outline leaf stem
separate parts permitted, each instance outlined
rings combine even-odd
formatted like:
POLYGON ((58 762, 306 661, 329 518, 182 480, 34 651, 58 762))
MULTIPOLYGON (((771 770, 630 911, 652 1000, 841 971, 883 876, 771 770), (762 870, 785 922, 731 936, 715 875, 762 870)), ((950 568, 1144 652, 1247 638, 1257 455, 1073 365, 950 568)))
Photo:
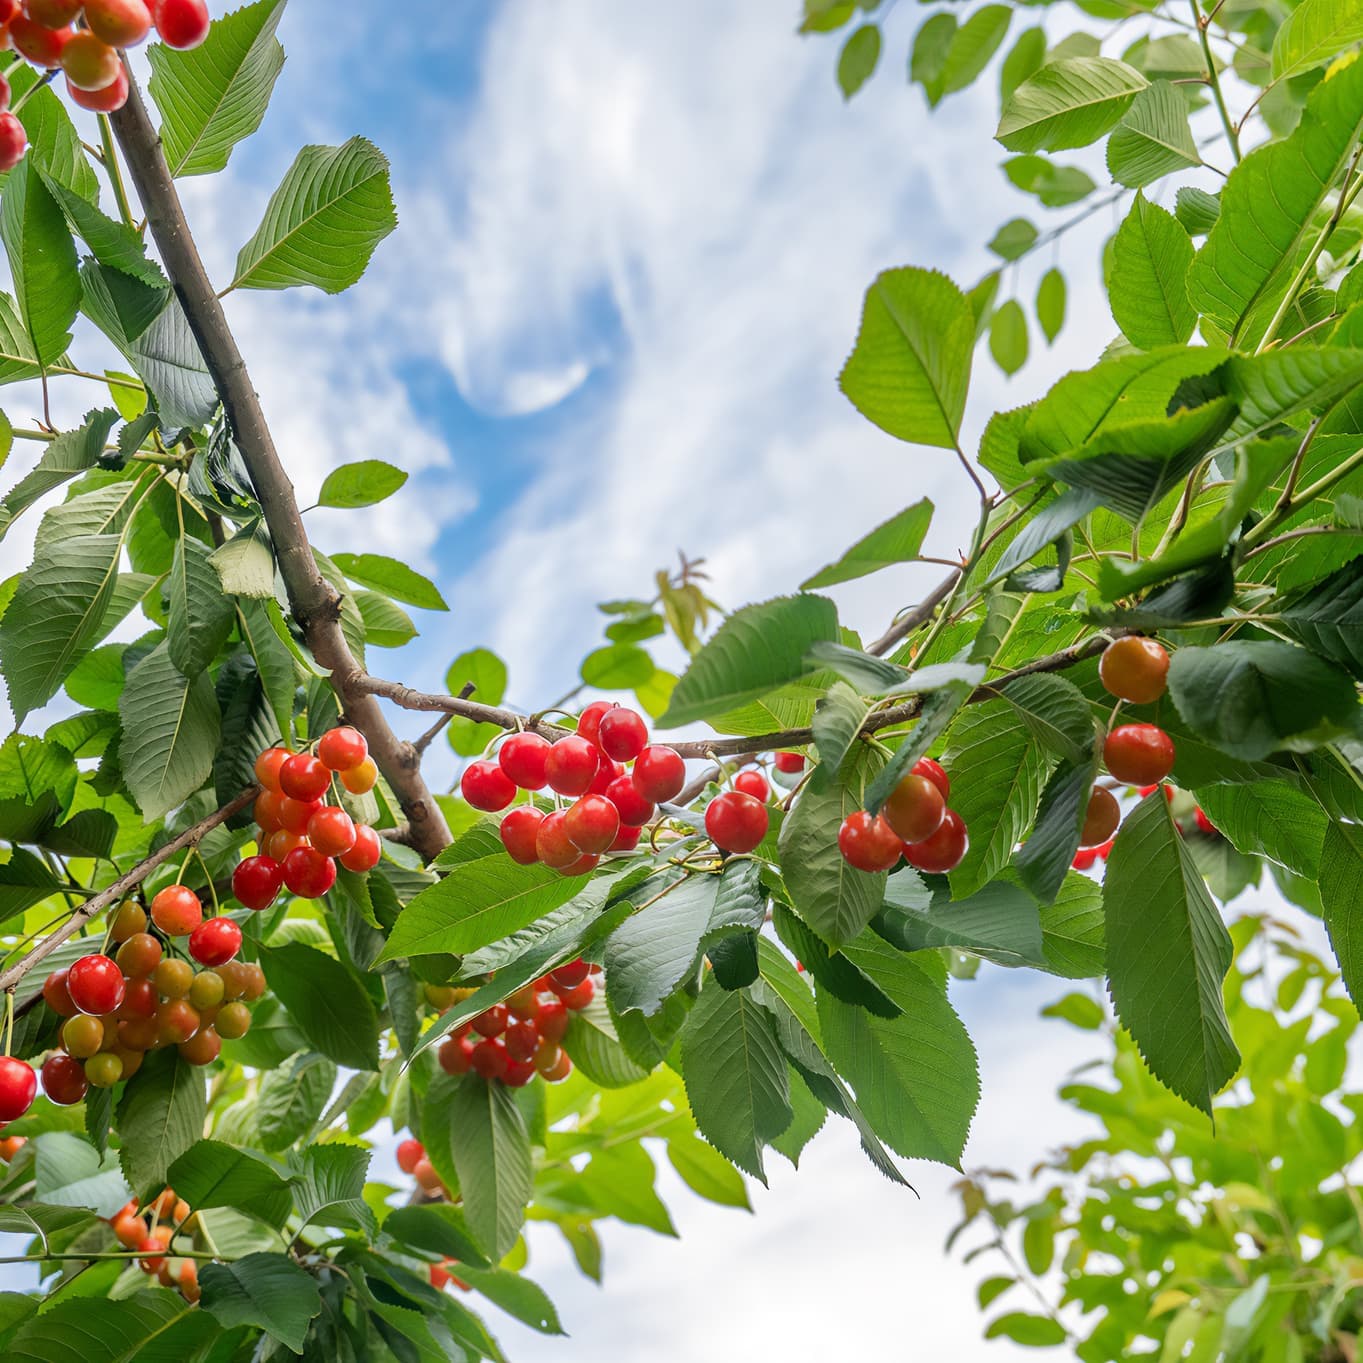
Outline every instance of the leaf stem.
POLYGON ((121 217, 126 226, 135 230, 134 221, 120 167, 112 137, 112 130, 107 113, 97 114, 104 163, 121 217))
POLYGON ((1209 39, 1210 16, 1204 16, 1198 0, 1189 0, 1207 70, 1207 83, 1211 89, 1234 160, 1238 164, 1242 158, 1238 132, 1231 119, 1219 78, 1209 39))

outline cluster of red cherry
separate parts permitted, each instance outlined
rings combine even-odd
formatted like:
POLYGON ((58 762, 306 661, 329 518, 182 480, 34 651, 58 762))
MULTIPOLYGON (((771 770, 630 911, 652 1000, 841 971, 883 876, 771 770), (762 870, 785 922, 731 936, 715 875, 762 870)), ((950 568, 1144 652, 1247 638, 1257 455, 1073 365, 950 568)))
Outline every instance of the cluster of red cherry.
MULTIPOLYGON (((569 1027, 570 1014, 586 1008, 596 995, 592 976, 601 969, 578 958, 535 980, 452 1031, 439 1047, 438 1058, 443 1070, 454 1076, 472 1071, 487 1079, 522 1088, 538 1074, 552 1084, 566 1079, 572 1070, 572 1061, 560 1045, 569 1027)), ((447 992, 428 991, 428 997, 442 1012, 461 992, 451 989, 447 992)))
POLYGON ((178 1289, 185 1300, 193 1303, 199 1301, 200 1293, 196 1264, 193 1259, 168 1257, 167 1253, 176 1234, 190 1232, 194 1214, 188 1203, 178 1198, 173 1189, 168 1186, 143 1209, 134 1198, 109 1220, 116 1238, 127 1249, 139 1252, 143 1256, 137 1262, 144 1273, 159 1280, 162 1286, 178 1289))
POLYGON ((301 898, 319 898, 331 889, 337 877, 335 858, 349 871, 365 873, 381 860, 381 841, 372 827, 357 823, 340 805, 324 803, 335 778, 351 794, 362 794, 372 789, 379 775, 362 734, 350 726, 340 726, 323 733, 315 754, 271 747, 259 754, 254 771, 263 790, 254 803, 260 853, 243 860, 233 871, 233 894, 247 909, 262 910, 273 904, 282 887, 301 898))
POLYGON ((837 839, 843 858, 856 869, 871 872, 889 871, 903 857, 910 865, 925 872, 944 873, 958 866, 968 850, 968 829, 962 817, 947 806, 951 783, 945 770, 934 760, 923 756, 895 787, 876 816, 859 809, 844 819, 837 839))
MULTIPOLYGON (((178 50, 192 48, 203 42, 211 26, 205 0, 0 0, 0 47, 11 47, 35 66, 64 72, 69 97, 81 108, 106 114, 122 107, 129 94, 128 76, 119 52, 142 43, 154 25, 163 43, 178 50)), ((27 146, 26 131, 16 115, 9 111, 11 92, 9 82, 0 75, 0 171, 9 171, 22 159, 27 146)))

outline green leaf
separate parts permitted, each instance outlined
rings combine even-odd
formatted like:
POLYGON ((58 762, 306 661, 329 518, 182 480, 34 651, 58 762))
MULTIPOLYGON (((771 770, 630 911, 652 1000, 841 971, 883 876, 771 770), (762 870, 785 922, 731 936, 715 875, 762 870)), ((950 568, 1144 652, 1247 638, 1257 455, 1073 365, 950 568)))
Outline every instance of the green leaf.
POLYGON ((342 465, 333 470, 326 476, 318 496, 318 505, 336 508, 354 509, 378 504, 394 494, 407 482, 408 473, 380 460, 363 460, 342 465))
POLYGON ((836 607, 828 598, 802 593, 744 607, 728 616, 696 656, 673 690, 668 709, 659 722, 660 727, 673 727, 721 715, 806 674, 805 656, 817 641, 837 642, 839 635, 836 607))
POLYGON ((919 718, 913 730, 900 744, 889 761, 869 783, 865 792, 865 808, 877 814, 884 802, 910 768, 945 731, 974 688, 971 681, 952 682, 929 695, 922 707, 919 718))
POLYGON ((210 561, 212 551, 199 540, 186 535, 178 540, 167 586, 169 607, 167 618, 167 647, 172 663, 188 678, 193 678, 206 670, 226 641, 234 620, 233 603, 224 594, 219 577, 210 561))
POLYGON ((1197 790, 1198 801, 1219 832, 1241 853, 1265 856, 1295 873, 1315 880, 1319 874, 1323 842, 1330 820, 1316 800, 1284 781, 1258 781, 1250 783, 1204 786, 1197 790))
POLYGON ((218 1140, 199 1140, 168 1167, 167 1178, 179 1195, 197 1209, 232 1207, 257 1217, 270 1226, 282 1226, 293 1207, 288 1184, 271 1165, 248 1150, 237 1149, 218 1140))
POLYGON ((987 4, 976 10, 952 35, 934 89, 938 98, 967 88, 973 84, 998 49, 1007 33, 1011 18, 1011 7, 1001 4, 987 4))
POLYGON ((378 1069, 378 1024, 373 1005, 360 978, 338 960, 324 952, 298 941, 259 949, 262 962, 272 980, 271 988, 288 1010, 290 1017, 316 1049, 349 1068, 372 1070, 378 1069))
POLYGON ((1232 960, 1232 941, 1189 853, 1182 843, 1165 800, 1158 794, 1141 802, 1124 820, 1108 862, 1104 885, 1110 990, 1119 1020, 1130 1033, 1155 1077, 1187 1102, 1210 1114, 1212 1098, 1235 1074, 1240 1059, 1230 1036, 1222 996, 1223 982, 1232 960))
POLYGON ((886 904, 871 924, 874 932, 899 950, 909 952, 945 947, 969 952, 1008 966, 1025 964, 1047 969, 1039 914, 1035 903, 1021 887, 1007 879, 997 879, 972 894, 954 900, 942 887, 931 895, 920 893, 917 878, 902 884, 913 872, 898 871, 887 884, 886 904))
POLYGON ((141 1291, 123 1300, 111 1300, 76 1294, 56 1299, 22 1325, 5 1346, 6 1363, 51 1363, 55 1360, 81 1359, 86 1363, 180 1363, 198 1356, 216 1332, 209 1320, 176 1293, 154 1289, 141 1291))
POLYGON ((1052 903, 1061 889, 1080 842, 1085 815, 1098 768, 1098 755, 1095 751, 1079 760, 1066 759, 1056 768, 1043 792, 1031 835, 1015 857, 1014 864, 1023 883, 1042 904, 1052 903))
POLYGON ((1346 168, 1363 130, 1363 64, 1353 63, 1322 82, 1310 93, 1298 129, 1284 140, 1272 142, 1251 152, 1231 173, 1221 194, 1222 211, 1194 262, 1188 281, 1191 303, 1243 347, 1252 348, 1261 339, 1271 311, 1284 294, 1316 227, 1315 215, 1346 168), (1274 205, 1271 214, 1262 210, 1265 203, 1274 205))
POLYGON ((117 1129, 121 1138, 120 1163, 130 1186, 140 1195, 157 1191, 166 1183, 168 1168, 202 1137, 207 1107, 203 1071, 184 1062, 173 1049, 148 1053, 139 1071, 127 1082, 117 1105, 117 1129))
POLYGON ((1006 102, 995 137, 1011 151, 1032 152, 1088 146, 1117 124, 1136 93, 1147 86, 1146 78, 1124 62, 1100 57, 1075 57, 1047 63, 1017 88, 1006 102))
POLYGON ((708 979, 680 1034, 681 1066, 689 1101, 701 1135, 734 1164, 766 1183, 762 1149, 785 1130, 793 1118, 785 1060, 778 1043, 771 1015, 756 1002, 751 990, 724 990, 708 979))
POLYGON ((64 354, 71 341, 71 328, 82 300, 75 247, 63 213, 44 182, 37 160, 30 156, 8 176, 0 203, 0 238, 8 258, 20 318, 40 365, 51 365, 64 354))
POLYGON ((275 82, 284 62, 284 51, 274 34, 284 8, 284 0, 262 0, 216 18, 203 44, 191 50, 173 50, 157 43, 147 51, 152 73, 148 88, 163 118, 160 135, 167 162, 172 176, 204 174, 224 169, 235 144, 254 133, 262 121, 275 82))
POLYGON ((1008 1338, 1021 1345, 1036 1348, 1056 1347, 1065 1344, 1068 1338, 1065 1328, 1059 1321, 1049 1317, 1021 1312, 1011 1312, 997 1318, 988 1325, 984 1333, 986 1338, 1008 1338))
POLYGON ((1026 318, 1020 303, 1015 299, 1009 299, 998 308, 991 319, 989 341, 990 352, 995 361, 1006 374, 1012 375, 1022 368, 1026 361, 1028 353, 1028 340, 1026 318))
POLYGON ((426 578, 398 560, 377 554, 363 554, 335 553, 331 558, 351 581, 416 607, 433 610, 449 610, 437 587, 426 578))
MULTIPOLYGON (((30 150, 20 168, 31 162, 90 202, 98 202, 99 180, 84 150, 81 137, 70 116, 67 103, 52 89, 38 84, 47 74, 16 60, 4 72, 11 84, 15 104, 23 103, 17 114, 28 136, 30 150)), ((0 176, 0 183, 6 187, 19 176, 10 173, 0 176)))
POLYGON ((1052 267, 1041 277, 1036 298, 1036 312, 1039 323, 1048 343, 1054 342, 1063 326, 1066 308, 1066 286, 1064 276, 1058 268, 1052 267))
POLYGON ((1340 53, 1363 40, 1363 7, 1355 0, 1303 0, 1302 4, 1290 12, 1279 28, 1273 40, 1271 74, 1273 82, 1280 82, 1331 60, 1340 53))
POLYGON ((261 1149, 270 1152, 283 1150, 311 1130, 322 1113, 334 1087, 337 1075, 336 1065, 331 1059, 317 1052, 297 1052, 287 1056, 276 1068, 268 1070, 263 1078, 254 1115, 254 1136, 261 1149))
POLYGON ((1091 712, 1082 692, 1065 678, 1041 673, 1015 679, 1002 693, 1038 742, 1062 759, 1081 761, 1093 750, 1094 728, 1091 712))
POLYGON ((1132 344, 1147 350, 1162 345, 1184 343, 1191 335, 1197 319, 1187 295, 1187 275, 1195 253, 1187 233, 1172 215, 1138 195, 1113 240, 1113 264, 1109 293, 1114 318, 1132 344))
MULTIPOLYGON (((556 1309, 545 1292, 536 1283, 520 1274, 498 1268, 485 1270, 461 1264, 458 1275, 473 1288, 513 1318, 544 1334, 564 1334, 556 1309)), ((642 1146, 633 1148, 642 1152, 642 1146)))
POLYGON ((353 594, 354 603, 358 606, 364 625, 365 643, 378 647, 400 647, 416 636, 418 632, 410 617, 397 605, 380 594, 360 589, 353 594))
POLYGON ((460 1208, 444 1202, 399 1207, 389 1214, 382 1223, 384 1232, 406 1246, 453 1258, 470 1267, 488 1267, 489 1262, 469 1230, 466 1217, 460 1208))
POLYGON ((880 28, 869 23, 860 27, 845 41, 838 58, 836 73, 839 87, 845 99, 850 99, 873 74, 879 59, 882 44, 880 28))
POLYGON ((806 591, 856 579, 888 567, 916 559, 930 524, 934 508, 932 502, 924 498, 907 507, 860 539, 837 560, 829 564, 801 584, 801 590, 806 591))
POLYGON ((390 188, 388 162, 381 152, 364 138, 354 137, 339 147, 308 146, 302 150, 271 199, 260 227, 238 256, 232 288, 278 289, 309 284, 334 295, 359 281, 378 243, 394 229, 397 221, 390 188))
POLYGON ((869 707, 847 683, 838 681, 818 703, 812 722, 812 729, 819 760, 812 782, 823 788, 836 776, 848 754, 867 716, 869 707))
POLYGON ((27 714, 53 698, 77 663, 103 635, 105 616, 117 578, 121 540, 118 535, 72 536, 39 546, 31 566, 20 578, 15 594, 0 620, 0 661, 16 721, 20 723, 27 714))
POLYGON ((988 244, 990 250, 1006 261, 1014 261, 1027 254, 1037 242, 1039 234, 1034 224, 1026 218, 1014 218, 1003 224, 988 244))
POLYGON ((1088 196, 1096 187, 1089 175, 1077 167, 1056 165, 1045 157, 1037 155, 1019 155, 1007 159, 1001 166, 1011 182, 1025 192, 1035 195, 1045 207, 1060 207, 1077 202, 1088 196))
POLYGON ((209 1263, 200 1270, 201 1307, 227 1330, 242 1325, 258 1327, 296 1353, 301 1355, 311 1320, 323 1309, 316 1279, 282 1253, 254 1253, 230 1263, 209 1263))
POLYGON ((968 301, 952 281, 938 273, 911 267, 882 272, 867 292, 856 345, 838 380, 843 392, 865 417, 892 435, 909 442, 951 449, 957 445, 966 400, 975 332, 974 318, 968 301))
POLYGON ((1045 30, 1039 26, 1022 31, 1000 66, 1000 102, 1005 105, 1022 82, 1030 77, 1044 64, 1047 44, 1045 30))
POLYGON ((1282 613, 1282 624, 1292 636, 1315 652, 1347 667, 1357 675, 1363 671, 1363 624, 1359 624, 1363 598, 1363 559, 1356 558, 1296 598, 1282 613))
POLYGON ((495 1262, 504 1257, 516 1242, 533 1188, 530 1141, 521 1113, 510 1090, 500 1083, 485 1081, 475 1075, 466 1075, 455 1088, 450 1107, 450 1139, 469 1228, 495 1262))
POLYGON ((596 1150, 577 1180, 584 1196, 604 1213, 629 1224, 640 1225, 664 1235, 676 1236, 676 1231, 667 1210, 655 1190, 656 1167, 641 1142, 625 1145, 607 1145, 596 1150))
POLYGON ((294 1180, 297 1211, 304 1227, 311 1224, 335 1228, 361 1230, 372 1239, 377 1227, 374 1212, 364 1200, 363 1195, 371 1152, 365 1148, 340 1142, 310 1145, 304 1152, 302 1174, 294 1180))
POLYGON ((719 887, 719 877, 705 875, 688 877, 664 892, 649 888, 654 882, 646 880, 637 893, 640 898, 661 894, 657 901, 624 921, 606 940, 604 964, 610 973, 610 1001, 618 1011, 638 1009, 647 1017, 657 1014, 668 997, 695 968, 714 908, 719 887))
MULTIPOLYGON (((159 266, 147 257, 145 241, 131 226, 107 217, 88 199, 53 176, 45 173, 42 181, 59 206, 72 232, 83 240, 96 260, 112 268, 120 270, 155 288, 164 288, 168 284, 159 266)), ((119 393, 129 394, 128 388, 116 388, 113 393, 117 402, 119 393)))
POLYGON ((119 701, 121 728, 119 758, 128 789, 147 820, 158 818, 181 803, 209 779, 220 733, 220 714, 211 679, 203 673, 190 682, 172 663, 167 644, 161 643, 132 669, 119 701))
POLYGON ((1204 236, 1209 233, 1219 217, 1220 201, 1217 196, 1195 187, 1183 187, 1177 192, 1175 212, 1177 217, 1191 236, 1204 236))
MULTIPOLYGON (((610 1013, 599 996, 586 1008, 572 1014, 563 1047, 579 1070, 592 1082, 603 1088, 625 1088, 646 1078, 651 1066, 637 1063, 622 1044, 610 1013)), ((635 1015, 623 1014, 626 1019, 635 1015)))
POLYGON ((128 1200, 130 1190, 119 1170, 116 1157, 110 1153, 101 1154, 91 1142, 71 1132, 50 1131, 36 1138, 35 1179, 34 1195, 45 1204, 89 1208, 102 1217, 113 1217, 128 1200))
POLYGON ((41 365, 13 299, 8 294, 0 293, 0 384, 36 377, 41 371, 41 365))
POLYGON ((1357 706, 1354 684, 1345 672, 1305 650, 1279 641, 1231 641, 1213 646, 1181 648, 1174 653, 1169 674, 1169 692, 1185 724, 1226 753, 1252 761, 1279 750, 1309 750, 1340 727, 1350 726, 1357 706))
POLYGON ((219 578, 223 592, 235 596, 264 599, 274 597, 275 565, 270 539, 263 520, 257 519, 242 527, 233 537, 211 552, 209 559, 219 578))
POLYGON ((583 682, 588 686, 601 690, 625 690, 644 685, 651 679, 656 669, 654 662, 646 650, 630 644, 612 644, 592 651, 584 658, 580 669, 583 682))
POLYGON ((1139 92, 1108 140, 1106 155, 1108 168, 1115 181, 1129 187, 1144 187, 1173 172, 1200 165, 1201 161, 1190 127, 1188 103, 1169 81, 1160 80, 1139 92))
POLYGON ((719 1205, 752 1209, 743 1179, 733 1165, 711 1146, 696 1136, 688 1133, 679 1133, 669 1137, 667 1144, 668 1158, 683 1181, 698 1195, 719 1205))
POLYGON ((928 17, 917 31, 910 54, 909 73, 911 81, 922 85, 930 107, 935 107, 943 95, 941 79, 948 53, 957 30, 957 22, 954 15, 948 12, 939 12, 928 17))
POLYGON ((1363 927, 1358 910, 1363 884, 1363 826, 1332 821, 1325 833, 1318 881, 1325 923, 1344 983, 1352 999, 1363 997, 1363 927))

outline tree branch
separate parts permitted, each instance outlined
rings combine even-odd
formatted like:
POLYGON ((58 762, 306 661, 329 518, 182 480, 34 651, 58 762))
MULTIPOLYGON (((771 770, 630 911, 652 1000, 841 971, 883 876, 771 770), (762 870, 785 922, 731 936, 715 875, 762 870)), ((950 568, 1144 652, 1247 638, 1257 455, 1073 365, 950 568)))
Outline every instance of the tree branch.
POLYGON ((102 911, 121 900, 163 864, 181 852, 198 844, 205 835, 251 804, 259 793, 259 787, 253 785, 153 853, 78 907, 67 921, 37 944, 26 956, 0 974, 0 991, 12 993, 20 981, 37 965, 102 911))
POLYGON ((281 461, 249 374, 192 238, 177 191, 139 91, 129 71, 130 94, 125 105, 110 120, 165 267, 211 375, 263 509, 293 613, 317 662, 329 671, 347 719, 366 736, 373 757, 400 801, 411 827, 413 845, 428 859, 452 840, 445 820, 420 773, 418 752, 394 733, 374 695, 354 685, 364 673, 340 629, 341 597, 319 571, 288 475, 281 461))

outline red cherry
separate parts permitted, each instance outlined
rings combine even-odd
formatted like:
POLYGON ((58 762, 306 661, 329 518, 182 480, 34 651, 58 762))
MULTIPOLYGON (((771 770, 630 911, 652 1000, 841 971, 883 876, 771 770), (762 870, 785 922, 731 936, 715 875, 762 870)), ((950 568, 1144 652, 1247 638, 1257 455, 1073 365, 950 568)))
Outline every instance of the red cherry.
POLYGON ((1086 848, 1094 847, 1106 841, 1115 831, 1120 821, 1121 813, 1119 804, 1109 791, 1101 787, 1095 787, 1091 793, 1080 837, 1080 846, 1086 848))
POLYGON ((1161 782, 1171 773, 1175 758, 1174 743, 1163 730, 1152 724, 1134 723, 1120 726, 1112 730, 1104 743, 1104 760, 1109 772, 1119 781, 1138 786, 1161 782))
POLYGON ((309 846, 300 846, 288 853, 283 862, 283 872, 284 882, 289 891, 300 898, 318 899, 332 888, 336 879, 336 867, 333 860, 309 846))
MULTIPOLYGON (((331 770, 321 761, 310 753, 298 753, 292 755, 281 764, 279 770, 280 788, 284 795, 302 803, 309 803, 320 800, 325 794, 330 784, 331 770)), ((291 831, 304 831, 297 829, 291 831)))
POLYGON ((269 833, 282 828, 282 814, 285 798, 279 791, 265 789, 256 799, 253 806, 253 818, 262 832, 269 833))
POLYGON ((602 752, 598 751, 598 764, 596 773, 591 784, 588 788, 587 794, 604 795, 617 780, 626 775, 626 768, 620 763, 615 761, 602 752))
POLYGON ((859 810, 846 817, 841 825, 838 836, 839 849, 844 860, 856 869, 871 873, 886 871, 894 866, 902 853, 902 842, 882 817, 870 815, 867 811, 859 810))
POLYGON ((10 1056, 2 1056, 0 1060, 0 1121, 12 1121, 24 1115, 31 1106, 36 1094, 37 1077, 31 1065, 26 1062, 10 1056))
POLYGON ((324 807, 321 800, 302 801, 287 796, 281 798, 278 807, 281 826, 285 831, 300 836, 306 836, 313 815, 324 807))
POLYGON ((948 809, 941 825, 931 837, 919 843, 903 845, 903 854, 911 866, 928 873, 946 873, 960 864, 966 854, 969 845, 966 825, 959 815, 948 809))
POLYGON ((618 777, 610 783, 605 792, 605 797, 616 807, 621 825, 628 828, 638 828, 649 822, 656 812, 654 804, 640 795, 631 775, 626 774, 618 777))
POLYGON ((490 1007, 473 1019, 472 1024, 473 1030, 486 1038, 496 1037, 505 1032, 509 1023, 509 1011, 504 1004, 497 1004, 490 1007))
POLYGON ((570 735, 555 742, 546 757, 546 776, 549 786, 558 793, 573 796, 585 794, 596 777, 600 755, 594 745, 580 736, 570 735))
POLYGON ((565 991, 574 988, 590 975, 590 965, 579 957, 552 970, 549 975, 550 986, 561 995, 565 991))
POLYGON ((87 29, 77 32, 64 46, 61 59, 61 66, 71 84, 82 90, 97 91, 105 89, 114 82, 122 65, 117 52, 87 29))
POLYGON ((604 852, 615 839, 620 827, 620 818, 616 806, 604 796, 588 794, 575 802, 564 814, 565 829, 570 840, 581 852, 590 854, 604 852))
POLYGON ((267 835, 261 845, 264 854, 282 865, 283 860, 294 848, 307 844, 307 837, 280 829, 267 835))
POLYGON ((635 761, 632 777, 636 790, 642 798, 656 804, 671 801, 685 786, 685 763, 674 749, 659 744, 644 748, 635 761))
POLYGON ((739 772, 735 777, 733 783, 734 789, 748 795, 765 804, 770 797, 770 787, 765 777, 758 771, 753 768, 739 772))
POLYGON ((539 1030, 532 1021, 518 1021, 507 1029, 504 1040, 509 1056, 515 1061, 526 1061, 532 1058, 539 1043, 539 1030))
POLYGON ((766 835, 769 825, 769 816, 766 806, 752 796, 739 791, 730 791, 721 794, 711 801, 705 812, 705 828, 712 841, 722 850, 733 853, 747 853, 757 847, 766 835))
POLYGON ((1073 869, 1083 871, 1091 869, 1095 863, 1098 855, 1096 848, 1081 848, 1076 853, 1071 864, 1073 869))
POLYGON ((53 69, 60 66, 62 52, 66 44, 74 34, 74 30, 68 28, 50 29, 20 13, 9 24, 9 36, 15 50, 37 66, 53 69))
POLYGON ((473 1046, 471 1058, 472 1068, 482 1077, 487 1080, 500 1079, 506 1074, 510 1059, 503 1044, 496 1040, 486 1039, 473 1046))
POLYGON ((555 811, 544 817, 538 826, 536 834, 536 850, 540 861, 554 869, 563 869, 573 864, 582 854, 568 835, 564 814, 560 811, 555 811))
POLYGON ((351 872, 364 874, 377 865, 382 855, 382 843, 379 834, 371 827, 362 824, 355 826, 355 841, 352 847, 339 858, 341 865, 351 872))
POLYGON ((189 940, 189 951, 191 956, 202 965, 211 968, 226 964, 235 957, 242 944, 242 931, 235 921, 225 915, 206 920, 192 933, 189 940))
POLYGON ((535 864, 539 859, 536 842, 539 827, 545 817, 544 812, 532 806, 526 805, 509 811, 502 820, 499 831, 503 845, 513 860, 522 865, 535 864))
POLYGON ((566 866, 557 868, 563 877, 574 877, 589 874, 599 863, 601 854, 588 854, 584 853, 566 866))
POLYGON ((179 1054, 188 1063, 195 1066, 202 1066, 210 1064, 217 1059, 221 1051, 221 1040, 215 1028, 210 1025, 203 1025, 192 1037, 178 1045, 179 1054))
POLYGON ((0 171, 10 171, 23 159, 27 146, 27 135, 23 126, 13 113, 0 113, 0 171))
POLYGON ((468 1035, 448 1037, 438 1049, 437 1058, 444 1072, 453 1075, 460 1075, 468 1072, 472 1066, 472 1060, 475 1044, 468 1035))
POLYGON ((78 89, 67 79, 66 86, 68 95, 78 107, 91 111, 109 113, 121 109, 126 102, 129 94, 129 84, 125 69, 120 65, 116 78, 110 85, 99 91, 86 91, 78 89))
POLYGON ((350 770, 362 763, 368 756, 368 747, 366 739, 358 730, 350 726, 340 726, 327 731, 318 743, 317 756, 331 770, 337 772, 350 770))
POLYGON ((339 856, 350 851, 355 844, 356 830, 354 822, 345 810, 337 806, 324 806, 312 815, 307 826, 307 836, 314 848, 328 856, 339 856))
POLYGON ((773 760, 776 770, 785 774, 795 774, 804 770, 806 762, 804 755, 793 752, 784 751, 775 753, 773 760))
POLYGON ((523 1087, 531 1081, 536 1075, 537 1071, 533 1061, 509 1059, 506 1071, 501 1081, 510 1087, 523 1087))
POLYGON ((69 1056, 59 1052, 49 1055, 42 1065, 42 1075, 43 1089, 50 1101, 61 1106, 70 1106, 79 1102, 86 1096, 88 1085, 82 1064, 69 1056))
POLYGON ((100 1016, 114 1012, 123 1001, 126 987, 122 971, 114 960, 101 954, 90 954, 77 960, 69 969, 67 986, 72 1000, 83 1013, 100 1016))
POLYGON ((1132 635, 1117 639, 1105 649, 1099 663, 1100 680, 1107 691, 1118 698, 1134 704, 1149 704, 1159 699, 1166 690, 1170 659, 1165 649, 1155 640, 1132 635))
POLYGON ((166 46, 180 50, 196 47, 204 41, 210 28, 210 17, 204 0, 152 0, 153 18, 159 35, 166 46))
POLYGON ((83 0, 24 0, 24 9, 29 19, 45 28, 53 30, 61 29, 71 25, 81 12, 83 0))
POLYGON ((472 762, 463 772, 460 782, 461 793, 466 802, 475 809, 490 812, 501 811, 512 802, 516 794, 516 787, 497 763, 485 760, 472 762))
POLYGON ((600 725, 602 717, 617 706, 613 701, 598 700, 585 707, 578 719, 577 735, 594 744, 598 744, 600 725))
POLYGON ((1194 810, 1194 817, 1197 828, 1206 835, 1216 835, 1218 830, 1200 806, 1194 810))
POLYGON ((257 780, 265 791, 280 792, 280 768, 293 754, 287 749, 276 745, 262 751, 255 761, 254 769, 257 780))
POLYGON ((80 1011, 71 999, 67 985, 69 973, 67 969, 58 969, 47 976, 42 989, 43 998, 50 1008, 60 1016, 66 1018, 73 1017, 80 1011))
POLYGON ((548 998, 541 1002, 536 1022, 541 1037, 555 1043, 562 1041, 568 1029, 570 1019, 566 1005, 560 998, 548 998))
POLYGON ((629 827, 622 824, 616 838, 607 851, 619 853, 632 851, 640 841, 642 829, 637 827, 629 827))
POLYGON ((910 773, 899 782, 884 803, 881 816, 903 841, 917 843, 924 841, 936 831, 943 819, 946 807, 942 794, 934 782, 926 777, 910 773))
POLYGON ((536 791, 542 789, 547 781, 546 762, 551 746, 549 742, 538 734, 523 732, 514 734, 505 740, 498 751, 498 763, 508 779, 521 789, 536 791))
POLYGON ((151 26, 151 14, 144 0, 84 0, 84 18, 89 27, 104 43, 117 48, 130 48, 144 40, 151 26))
POLYGON ((124 1001, 116 1012, 120 1020, 146 1019, 154 1016, 158 1002, 158 997, 155 985, 147 978, 129 979, 126 985, 124 1001))
POLYGON ((647 726, 641 716, 627 707, 617 707, 606 712, 601 718, 598 728, 598 744, 607 756, 617 761, 627 762, 636 758, 646 745, 648 740, 647 726))
POLYGON ((420 1141, 413 1139, 403 1139, 396 1148, 396 1161, 400 1169, 408 1175, 412 1174, 416 1164, 419 1160, 425 1157, 425 1149, 420 1141))
POLYGON ((584 1009, 591 1003, 595 993, 595 985, 593 980, 589 977, 572 989, 560 995, 564 1007, 570 1011, 580 1011, 584 1009))
POLYGON ((159 891, 152 901, 151 910, 152 921, 166 936, 173 937, 187 935, 202 922, 202 907, 198 896, 183 884, 174 884, 159 891))
POLYGON ((264 854, 246 858, 233 870, 232 881, 233 894, 244 907, 258 911, 267 908, 275 901, 283 884, 282 865, 264 854))
POLYGON ((538 998, 533 982, 522 987, 506 998, 506 1005, 511 1016, 522 1021, 533 1021, 538 1011, 538 998))
POLYGON ((926 757, 922 757, 917 760, 912 769, 912 774, 925 778, 932 782, 941 793, 944 801, 949 800, 950 792, 950 780, 943 767, 933 759, 926 757))

